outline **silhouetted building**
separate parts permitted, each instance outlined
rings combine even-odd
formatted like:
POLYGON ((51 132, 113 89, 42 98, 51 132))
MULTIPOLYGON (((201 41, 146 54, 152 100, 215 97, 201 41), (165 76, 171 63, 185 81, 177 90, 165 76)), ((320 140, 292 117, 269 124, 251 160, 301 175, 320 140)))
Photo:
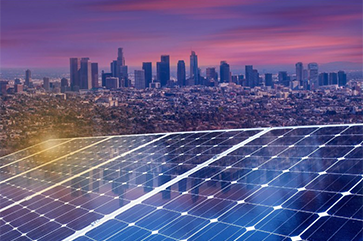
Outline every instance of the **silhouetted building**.
POLYGON ((279 71, 278 76, 279 84, 280 84, 287 87, 290 85, 290 79, 286 71, 279 71))
POLYGON ((303 68, 303 64, 302 62, 298 62, 298 64, 297 62, 295 66, 296 68, 296 79, 299 83, 300 86, 304 85, 303 84, 303 73, 304 69, 303 68))
MULTIPOLYGON (((309 79, 310 89, 316 89, 318 86, 318 64, 316 63, 309 63, 308 66, 309 75, 309 79)), ((306 89, 305 86, 304 89, 306 89)))
POLYGON ((338 85, 341 86, 345 86, 347 83, 347 76, 345 72, 343 71, 338 71, 338 85))
POLYGON ((89 58, 81 58, 80 65, 80 89, 86 89, 84 90, 91 89, 92 87, 92 75, 91 62, 89 62, 89 58))
POLYGON ((105 73, 103 70, 102 73, 102 86, 105 87, 106 87, 106 78, 109 77, 113 77, 113 74, 111 73, 105 73))
POLYGON ((106 77, 106 88, 109 89, 115 89, 119 88, 119 79, 116 77, 106 77))
POLYGON ((320 73, 319 76, 319 86, 322 86, 329 85, 329 77, 328 73, 320 73))
POLYGON ((61 92, 64 93, 65 93, 65 92, 70 90, 69 85, 68 79, 64 78, 62 78, 61 81, 61 92))
POLYGON ((25 72, 25 85, 29 87, 31 86, 31 72, 28 68, 25 72))
POLYGON ((98 88, 99 86, 98 81, 99 77, 98 72, 98 63, 92 63, 91 66, 92 83, 92 88, 98 88))
POLYGON ((209 82, 211 80, 218 81, 218 75, 215 68, 207 68, 206 71, 206 77, 209 82))
POLYGON ((50 91, 50 79, 48 77, 44 77, 43 80, 43 87, 45 90, 46 91, 50 91))
POLYGON ((80 87, 80 58, 70 58, 70 81, 71 89, 74 91, 78 91, 80 87))
POLYGON ((7 93, 7 91, 10 87, 9 83, 7 82, 9 81, 0 81, 0 92, 2 95, 6 95, 7 93))
POLYGON ((17 78, 14 80, 14 84, 22 84, 21 80, 17 78))
POLYGON ((270 73, 266 73, 265 76, 265 86, 268 86, 273 87, 273 83, 272 74, 270 73))
POLYGON ((333 73, 329 73, 329 85, 337 85, 338 83, 338 77, 337 73, 331 72, 333 73))
POLYGON ((142 69, 144 70, 145 76, 146 87, 148 88, 150 84, 151 82, 152 84, 152 63, 150 62, 144 62, 142 65, 142 69))
POLYGON ((163 87, 166 86, 168 82, 170 79, 170 59, 169 55, 162 55, 161 58, 161 62, 157 62, 157 79, 160 83, 162 88, 163 87))
POLYGON ((186 84, 186 71, 185 64, 184 60, 179 60, 177 64, 177 82, 179 86, 185 86, 186 84))
POLYGON ((220 82, 222 83, 226 83, 230 82, 230 68, 229 64, 225 61, 221 61, 220 66, 220 82))
POLYGON ((123 52, 123 48, 118 48, 117 60, 112 61, 111 64, 111 72, 113 77, 117 77, 119 80, 119 87, 130 87, 130 81, 128 78, 128 68, 125 63, 125 58, 123 52))
POLYGON ((198 60, 197 56, 194 51, 192 51, 190 57, 190 78, 193 79, 194 79, 194 84, 198 85, 200 84, 199 79, 199 75, 198 60))
POLYGON ((134 71, 135 83, 135 88, 138 89, 145 89, 147 85, 146 86, 145 75, 145 71, 143 70, 136 70, 134 71))
POLYGON ((253 87, 255 86, 254 80, 253 67, 252 65, 247 65, 246 64, 245 69, 246 85, 252 88, 253 87))

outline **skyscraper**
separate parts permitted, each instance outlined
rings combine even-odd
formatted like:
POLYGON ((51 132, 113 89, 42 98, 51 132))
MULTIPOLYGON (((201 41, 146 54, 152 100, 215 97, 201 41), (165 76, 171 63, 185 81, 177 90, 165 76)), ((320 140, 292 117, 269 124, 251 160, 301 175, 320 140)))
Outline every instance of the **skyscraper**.
POLYGON ((80 58, 70 58, 70 82, 71 88, 74 92, 75 91, 79 90, 80 86, 80 58))
POLYGON ((253 87, 260 85, 260 80, 259 73, 257 69, 253 69, 253 87))
POLYGON ((329 73, 329 85, 337 85, 338 83, 338 77, 337 73, 333 72, 331 73, 329 73))
POLYGON ((99 87, 98 80, 99 76, 98 71, 98 63, 91 63, 91 67, 92 83, 92 88, 97 88, 99 87))
POLYGON ((169 55, 162 55, 161 58, 161 62, 157 62, 157 79, 160 83, 162 88, 163 87, 166 86, 168 82, 170 79, 170 59, 169 55))
POLYGON ((198 60, 197 56, 195 52, 196 51, 191 51, 190 60, 190 78, 193 79, 194 79, 194 84, 199 85, 199 75, 198 60))
POLYGON ((272 74, 270 73, 266 73, 265 76, 265 86, 268 86, 273 87, 273 83, 272 74))
POLYGON ((279 84, 280 84, 287 87, 290 85, 290 79, 286 71, 279 71, 278 76, 279 84))
POLYGON ((225 61, 221 61, 220 66, 220 82, 223 83, 229 83, 230 81, 230 68, 229 64, 225 61))
POLYGON ((144 62, 142 65, 142 69, 144 70, 145 76, 146 88, 148 88, 150 84, 151 82, 152 84, 152 63, 150 62, 144 62))
POLYGON ((145 89, 146 87, 145 75, 145 71, 143 70, 136 70, 134 71, 135 83, 135 88, 138 89, 145 89))
POLYGON ((43 80, 43 87, 45 90, 46 91, 50 91, 50 79, 48 77, 44 77, 43 80))
POLYGON ((179 60, 177 64, 177 82, 179 86, 185 86, 186 84, 186 71, 185 64, 184 60, 179 60))
POLYGON ((28 68, 25 72, 25 85, 29 87, 31 84, 31 72, 28 68))
POLYGON ((254 81, 253 72, 253 66, 251 65, 247 65, 246 64, 245 69, 246 85, 250 87, 254 87, 254 83, 253 79, 254 81))
POLYGON ((320 73, 319 76, 319 86, 329 85, 329 77, 328 73, 320 73))
POLYGON ((308 66, 309 75, 309 79, 310 89, 315 89, 317 88, 319 83, 318 82, 318 74, 319 76, 318 69, 318 64, 316 63, 309 63, 308 66))
POLYGON ((296 68, 296 79, 299 83, 300 87, 302 85, 303 77, 303 64, 302 62, 298 62, 298 64, 297 62, 295 66, 296 68))
POLYGON ((338 82, 339 86, 345 86, 347 83, 347 76, 345 72, 343 71, 338 71, 338 82))
POLYGON ((80 69, 80 89, 91 89, 92 87, 92 75, 91 62, 89 62, 89 58, 81 58, 80 65, 81 66, 80 69))
POLYGON ((215 80, 213 81, 218 81, 218 75, 215 68, 207 68, 206 71, 206 77, 208 81, 215 80))
POLYGON ((128 87, 130 86, 130 82, 128 78, 128 68, 125 63, 125 58, 123 52, 123 48, 118 48, 117 60, 112 61, 111 64, 111 72, 113 77, 117 77, 119 80, 119 87, 128 87))

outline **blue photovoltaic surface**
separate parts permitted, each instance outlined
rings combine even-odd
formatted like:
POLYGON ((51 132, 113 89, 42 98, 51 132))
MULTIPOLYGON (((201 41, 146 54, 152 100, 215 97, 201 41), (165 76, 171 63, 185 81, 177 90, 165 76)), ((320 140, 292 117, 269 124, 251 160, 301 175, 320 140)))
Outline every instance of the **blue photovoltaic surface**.
POLYGON ((363 124, 348 125, 270 128, 120 136, 52 140, 0 158, 0 240, 7 240, 363 240, 363 147, 363 124))

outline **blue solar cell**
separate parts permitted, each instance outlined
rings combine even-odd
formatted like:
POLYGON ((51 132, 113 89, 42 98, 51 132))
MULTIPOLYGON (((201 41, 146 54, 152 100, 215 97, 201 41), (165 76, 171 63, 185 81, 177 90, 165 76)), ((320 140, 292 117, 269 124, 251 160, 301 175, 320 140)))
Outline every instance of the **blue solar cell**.
POLYGON ((127 227, 127 224, 115 220, 111 220, 109 221, 108 221, 101 226, 99 226, 92 230, 87 233, 87 236, 95 240, 104 240, 112 236, 127 227))
POLYGON ((332 208, 329 212, 330 213, 334 215, 339 216, 350 218, 353 218, 362 220, 363 218, 363 205, 362 207, 363 201, 363 197, 361 196, 349 195, 347 196, 346 196, 335 205, 332 208))
POLYGON ((246 199, 246 202, 264 205, 274 206, 278 206, 280 205, 287 199, 297 192, 296 190, 292 189, 279 188, 271 187, 266 187, 259 190, 246 199))
POLYGON ((190 238, 188 240, 209 241, 217 241, 221 240, 228 241, 233 241, 245 232, 245 229, 240 227, 232 226, 221 223, 211 223, 206 227, 190 238))
POLYGON ((361 180, 361 177, 348 175, 327 174, 325 175, 320 175, 305 188, 310 189, 326 191, 345 192, 350 190, 355 184, 361 180))
POLYGON ((139 220, 136 224, 139 226, 146 228, 150 230, 158 230, 164 226, 169 224, 172 220, 174 220, 180 216, 180 213, 166 210, 162 209, 158 210, 155 210, 157 211, 151 213, 145 217, 139 220))
POLYGON ((107 240, 111 241, 130 240, 141 240, 151 234, 152 233, 148 231, 134 226, 130 227, 129 227, 115 234, 110 238, 107 240))
POLYGON ((256 231, 248 232, 236 240, 241 241, 246 241, 244 240, 253 241, 257 240, 272 241, 283 241, 292 240, 289 238, 285 238, 287 237, 272 234, 267 232, 256 231))

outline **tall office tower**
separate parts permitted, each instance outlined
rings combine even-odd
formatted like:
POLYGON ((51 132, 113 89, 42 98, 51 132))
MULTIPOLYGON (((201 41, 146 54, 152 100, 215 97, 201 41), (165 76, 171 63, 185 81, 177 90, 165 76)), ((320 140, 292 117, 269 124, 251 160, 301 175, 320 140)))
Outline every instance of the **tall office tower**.
POLYGON ((45 90, 46 91, 50 91, 50 79, 48 77, 44 77, 43 80, 43 87, 45 90))
POLYGON ((303 64, 302 62, 298 62, 298 64, 297 62, 295 66, 296 68, 296 80, 298 81, 300 86, 302 86, 302 82, 304 78, 303 77, 303 64))
POLYGON ((185 86, 186 84, 186 71, 185 64, 184 60, 179 60, 177 64, 177 82, 179 86, 185 86))
POLYGON ((21 80, 18 78, 17 78, 14 80, 14 84, 21 84, 21 80))
POLYGON ((104 86, 108 89, 115 89, 119 88, 119 79, 116 77, 106 77, 106 81, 105 79, 106 85, 104 86))
POLYGON ((247 65, 246 64, 245 69, 246 85, 250 87, 254 87, 253 78, 254 80, 253 73, 253 66, 251 65, 247 65))
POLYGON ((191 51, 190 60, 190 78, 193 79, 194 79, 194 84, 196 85, 200 85, 199 76, 198 60, 197 56, 194 51, 191 51))
POLYGON ((142 69, 144 70, 145 76, 146 88, 148 88, 150 84, 151 82, 152 84, 152 63, 150 62, 144 62, 142 65, 142 69))
POLYGON ((157 79, 160 83, 162 88, 163 87, 166 86, 168 82, 170 79, 170 59, 169 55, 162 55, 161 58, 161 62, 157 62, 157 79))
POLYGON ((145 75, 145 71, 143 70, 136 70, 134 71, 135 83, 135 88, 138 89, 145 89, 146 87, 145 75))
POLYGON ((118 48, 118 54, 117 61, 119 66, 124 66, 125 64, 125 59, 123 53, 123 48, 118 48))
POLYGON ((70 82, 71 88, 74 92, 75 91, 79 90, 80 86, 80 58, 70 58, 70 82))
POLYGON ((319 76, 319 86, 329 85, 329 77, 328 73, 320 73, 319 76))
POLYGON ((260 85, 260 80, 259 73, 257 69, 253 69, 253 87, 260 85))
POLYGON ((310 89, 316 89, 318 86, 318 74, 319 76, 318 69, 318 64, 316 63, 309 63, 308 66, 309 75, 309 79, 310 89))
POLYGON ((286 71, 279 71, 278 76, 279 84, 283 84, 282 85, 287 87, 291 84, 289 83, 290 81, 289 77, 286 71))
POLYGON ((303 81, 307 80, 309 75, 308 72, 308 70, 307 69, 303 69, 303 81))
POLYGON ((98 70, 98 63, 91 63, 91 74, 92 84, 92 88, 98 88, 99 86, 98 81, 99 77, 98 70))
POLYGON ((31 84, 31 72, 28 68, 25 72, 25 84, 26 86, 30 86, 31 84))
POLYGON ((23 86, 25 85, 21 84, 16 84, 15 83, 14 88, 15 93, 22 93, 23 91, 23 86))
POLYGON ((333 73, 329 73, 329 85, 337 85, 338 83, 338 77, 337 73, 331 72, 333 73))
POLYGON ((207 68, 206 71, 206 77, 208 81, 215 80, 213 81, 218 81, 218 75, 215 68, 207 68))
POLYGON ((114 77, 112 73, 105 73, 102 69, 102 86, 105 87, 106 87, 106 78, 109 77, 114 77))
POLYGON ((347 76, 345 72, 343 71, 338 71, 338 85, 341 86, 345 86, 347 83, 347 76))
POLYGON ((89 58, 81 58, 80 65, 80 69, 79 74, 80 72, 80 84, 79 88, 82 89, 91 89, 92 87, 92 75, 91 62, 89 62, 89 58))
POLYGON ((115 60, 113 61, 112 61, 110 65, 111 73, 113 77, 118 77, 119 75, 118 71, 116 70, 118 69, 117 66, 117 61, 115 60))
POLYGON ((220 64, 220 82, 223 83, 229 83, 230 81, 230 68, 229 64, 225 61, 221 61, 220 64))
POLYGON ((265 86, 268 86, 273 87, 273 83, 272 74, 270 73, 266 73, 265 76, 265 86))
POLYGON ((64 93, 69 90, 69 86, 68 79, 64 78, 62 78, 61 81, 61 92, 64 93))
POLYGON ((240 74, 239 76, 238 74, 238 83, 236 84, 243 86, 244 86, 245 82, 244 84, 244 75, 240 74))

